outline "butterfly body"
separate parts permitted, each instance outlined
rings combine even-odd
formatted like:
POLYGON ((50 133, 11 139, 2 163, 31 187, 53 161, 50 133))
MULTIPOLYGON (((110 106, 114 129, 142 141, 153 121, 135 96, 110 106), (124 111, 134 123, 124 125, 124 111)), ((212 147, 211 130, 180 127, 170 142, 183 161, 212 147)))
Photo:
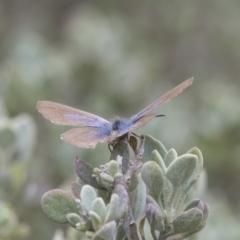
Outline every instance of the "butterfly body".
POLYGON ((76 109, 68 106, 53 102, 47 101, 38 101, 37 105, 37 109, 44 117, 48 119, 52 122, 59 125, 77 126, 79 128, 74 128, 66 132, 61 135, 61 139, 70 144, 78 147, 89 148, 93 148, 99 143, 112 143, 116 141, 120 137, 128 133, 130 133, 145 125, 147 123, 160 115, 151 112, 151 111, 167 102, 172 98, 181 93, 184 89, 192 84, 193 78, 190 78, 177 86, 149 105, 138 113, 127 119, 121 118, 116 118, 111 121, 108 121, 98 116, 91 113, 76 109))

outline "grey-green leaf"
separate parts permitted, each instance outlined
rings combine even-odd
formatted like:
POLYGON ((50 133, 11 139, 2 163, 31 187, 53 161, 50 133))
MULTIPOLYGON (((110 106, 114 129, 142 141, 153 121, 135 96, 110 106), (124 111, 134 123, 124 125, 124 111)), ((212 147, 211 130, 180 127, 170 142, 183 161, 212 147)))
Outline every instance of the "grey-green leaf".
POLYGON ((77 182, 72 182, 71 184, 71 188, 73 195, 77 198, 81 197, 80 196, 80 192, 81 192, 82 185, 77 182))
POLYGON ((186 193, 197 180, 199 177, 201 173, 203 166, 203 157, 201 151, 196 147, 192 148, 192 149, 188 151, 188 153, 193 154, 197 156, 197 166, 193 173, 191 177, 182 187, 183 187, 183 191, 186 193))
POLYGON ((105 220, 105 223, 115 220, 116 218, 118 208, 119 200, 119 196, 117 194, 113 194, 112 193, 111 198, 109 205, 107 207, 107 212, 105 220))
POLYGON ((157 230, 161 232, 162 231, 164 230, 164 214, 162 210, 160 209, 158 205, 153 203, 149 203, 146 207, 146 216, 148 220, 150 226, 153 231, 157 230))
POLYGON ((203 205, 204 209, 202 211, 203 217, 199 225, 198 226, 187 233, 184 234, 185 238, 192 235, 193 234, 198 232, 202 230, 205 226, 209 215, 210 209, 209 205, 207 203, 203 203, 204 207, 203 205))
POLYGON ((196 199, 192 200, 185 208, 184 211, 186 211, 192 208, 196 207, 200 204, 201 205, 203 205, 203 202, 202 204, 200 199, 196 199))
POLYGON ((187 182, 192 175, 194 171, 197 166, 197 156, 196 156, 192 154, 184 154, 173 161, 169 166, 166 172, 166 175, 169 180, 172 184, 174 191, 176 191, 179 186, 182 185, 187 182))
POLYGON ((78 214, 74 213, 68 213, 66 217, 68 221, 71 225, 75 227, 78 222, 79 224, 82 220, 78 214))
POLYGON ((92 187, 89 185, 84 185, 82 188, 80 195, 81 200, 82 204, 82 205, 87 212, 89 212, 91 209, 93 201, 97 198, 97 196, 96 192, 93 187, 92 187))
POLYGON ((164 178, 163 173, 161 169, 156 162, 152 161, 145 162, 141 170, 141 176, 147 187, 149 191, 149 195, 150 195, 158 202, 160 194, 161 190, 162 191, 164 183, 164 178))
POLYGON ((145 215, 146 197, 147 195, 146 186, 144 183, 144 182, 141 177, 141 174, 139 174, 138 177, 138 184, 136 189, 133 193, 133 199, 131 199, 131 203, 133 215, 136 222, 140 221, 144 216, 145 215))
POLYGON ((105 189, 99 185, 95 177, 91 176, 93 175, 93 170, 92 166, 87 163, 83 160, 79 158, 76 158, 74 163, 74 167, 77 174, 80 179, 86 184, 88 184, 97 189, 105 189))
POLYGON ((46 192, 42 197, 41 202, 41 203, 43 210, 47 216, 54 220, 55 221, 61 223, 68 223, 68 221, 66 217, 68 213, 74 213, 78 214, 79 213, 76 202, 75 203, 75 198, 71 195, 62 190, 58 189, 57 189, 46 192))
POLYGON ((151 158, 151 154, 153 150, 157 150, 163 159, 167 153, 167 151, 164 145, 158 140, 149 135, 145 135, 145 139, 144 152, 142 159, 143 162, 149 161, 151 158))
POLYGON ((102 198, 97 197, 93 202, 92 205, 91 211, 92 211, 98 214, 100 217, 102 221, 103 222, 104 222, 106 215, 107 209, 105 204, 102 198))
POLYGON ((102 221, 99 215, 96 213, 92 211, 89 211, 89 216, 91 220, 92 224, 93 227, 96 232, 101 226, 102 224, 102 221))
POLYGON ((202 213, 199 209, 195 208, 193 208, 186 211, 184 212, 173 221, 173 225, 174 231, 175 234, 179 233, 183 233, 194 230, 201 222, 203 218, 203 214, 202 213))
POLYGON ((164 160, 165 164, 166 168, 167 167, 178 157, 178 155, 175 149, 173 149, 173 148, 169 150, 165 156, 164 160))
POLYGON ((108 172, 113 178, 115 175, 116 174, 119 172, 119 168, 118 164, 115 160, 111 160, 108 164, 107 166, 108 172))
POLYGON ((152 160, 158 164, 162 170, 164 174, 166 171, 166 167, 162 157, 161 156, 157 150, 153 150, 152 154, 151 155, 151 160, 152 160))
POLYGON ((116 222, 114 221, 110 221, 112 222, 109 222, 105 224, 94 234, 93 239, 94 240, 109 240, 114 238, 116 231, 116 222))

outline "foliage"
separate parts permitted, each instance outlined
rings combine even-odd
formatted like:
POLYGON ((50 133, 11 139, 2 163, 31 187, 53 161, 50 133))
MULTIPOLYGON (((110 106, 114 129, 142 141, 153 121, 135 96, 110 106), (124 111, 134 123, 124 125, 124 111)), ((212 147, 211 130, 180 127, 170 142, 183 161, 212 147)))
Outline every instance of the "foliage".
MULTIPOLYGON (((75 170, 78 176, 78 181, 72 183, 72 194, 69 194, 59 189, 52 190, 43 195, 42 200, 42 207, 47 216, 56 221, 62 223, 67 223, 76 230, 84 232, 87 239, 103 239, 107 240, 112 239, 141 239, 145 239, 144 226, 145 221, 149 222, 152 239, 173 240, 184 239, 199 231, 204 228, 209 214, 209 205, 196 198, 189 202, 187 206, 183 209, 183 205, 186 194, 199 177, 203 166, 203 158, 199 149, 195 147, 179 157, 174 149, 166 150, 162 143, 150 136, 142 137, 139 147, 137 149, 137 138, 131 137, 130 144, 135 154, 135 160, 130 160, 129 155, 124 154, 125 158, 117 154, 116 160, 112 160, 98 168, 93 168, 87 163, 81 159, 75 158, 75 170), (123 162, 128 165, 128 169, 123 174, 123 162)), ((127 145, 122 138, 118 144, 124 148, 119 151, 119 146, 113 148, 111 157, 116 154, 115 150, 120 152, 127 151, 127 145)))

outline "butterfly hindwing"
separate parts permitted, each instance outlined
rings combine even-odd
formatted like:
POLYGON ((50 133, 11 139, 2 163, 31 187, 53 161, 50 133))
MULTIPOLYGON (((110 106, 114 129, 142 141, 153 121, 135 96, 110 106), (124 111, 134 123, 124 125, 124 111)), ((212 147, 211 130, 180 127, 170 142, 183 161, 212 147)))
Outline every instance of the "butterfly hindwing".
POLYGON ((66 132, 61 135, 61 139, 67 143, 69 143, 71 145, 84 148, 95 148, 95 147, 99 142, 103 143, 108 142, 108 137, 110 133, 111 130, 106 131, 106 128, 104 131, 102 128, 90 127, 83 127, 81 128, 75 128, 70 130, 66 132))

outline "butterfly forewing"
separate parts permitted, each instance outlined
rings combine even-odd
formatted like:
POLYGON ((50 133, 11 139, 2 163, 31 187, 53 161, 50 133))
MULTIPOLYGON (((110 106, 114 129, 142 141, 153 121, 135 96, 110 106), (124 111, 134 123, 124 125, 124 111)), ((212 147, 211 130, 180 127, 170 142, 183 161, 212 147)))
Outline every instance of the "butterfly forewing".
POLYGON ((58 103, 47 101, 38 101, 37 105, 37 109, 43 116, 51 121, 56 124, 62 125, 77 126, 81 126, 100 127, 107 127, 111 126, 111 123, 104 119, 96 115, 80 110, 64 105, 58 103))
POLYGON ((139 128, 143 126, 148 122, 155 118, 156 116, 156 114, 154 113, 150 113, 152 114, 148 114, 142 117, 135 122, 131 123, 128 128, 124 129, 126 130, 120 131, 117 135, 117 137, 119 137, 127 133, 129 133, 133 132, 139 128))
POLYGON ((133 132, 139 128, 143 127, 144 125, 153 119, 156 118, 157 115, 154 113, 150 114, 148 114, 144 116, 137 120, 137 122, 131 126, 131 129, 130 127, 129 132, 133 132))
POLYGON ((147 114, 156 108, 166 103, 173 98, 179 94, 186 88, 192 84, 193 80, 193 78, 189 78, 168 92, 158 99, 156 100, 141 111, 132 117, 136 120, 139 119, 147 114))

